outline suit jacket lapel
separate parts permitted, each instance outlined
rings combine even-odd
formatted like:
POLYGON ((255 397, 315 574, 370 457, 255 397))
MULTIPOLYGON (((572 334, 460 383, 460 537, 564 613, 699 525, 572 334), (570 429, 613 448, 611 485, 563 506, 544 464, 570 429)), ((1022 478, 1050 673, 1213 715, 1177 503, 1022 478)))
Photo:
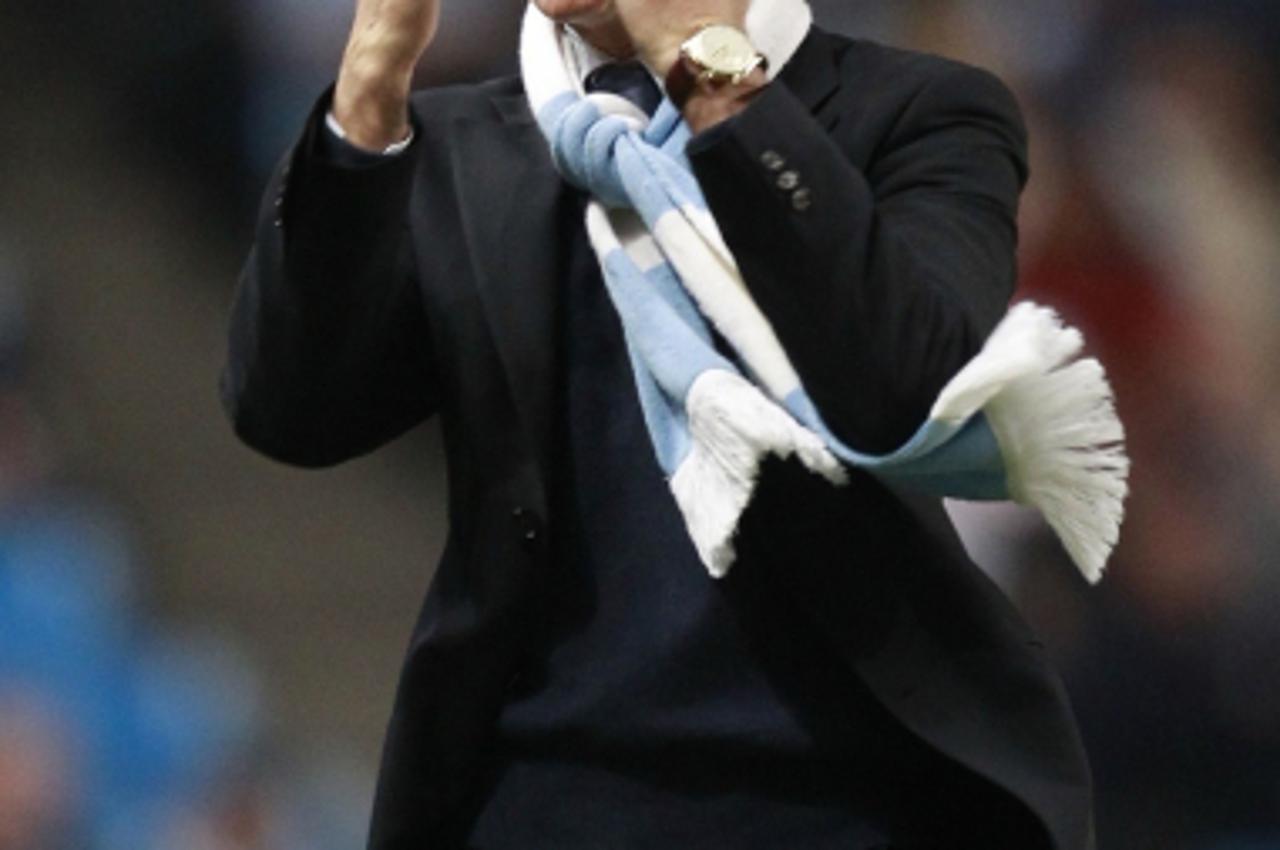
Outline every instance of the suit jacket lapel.
POLYGON ((468 118, 455 122, 454 178, 461 202, 462 218, 482 301, 494 329, 494 338, 530 448, 545 475, 550 459, 556 320, 560 202, 566 190, 551 161, 545 142, 520 95, 493 99, 496 109, 492 120, 468 118))

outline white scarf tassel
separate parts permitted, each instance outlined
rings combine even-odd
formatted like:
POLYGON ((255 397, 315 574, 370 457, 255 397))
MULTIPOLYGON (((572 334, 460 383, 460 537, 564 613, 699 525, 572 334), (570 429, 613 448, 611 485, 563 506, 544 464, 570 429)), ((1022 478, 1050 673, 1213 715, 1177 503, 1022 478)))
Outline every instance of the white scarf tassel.
POLYGON ((949 383, 934 408, 933 418, 962 421, 981 409, 1002 450, 1010 495, 1016 502, 1037 508, 1057 534, 1072 559, 1089 583, 1097 583, 1118 540, 1123 517, 1130 463, 1124 448, 1124 430, 1115 408, 1113 391, 1099 362, 1092 358, 1073 360, 1084 345, 1079 331, 1064 326, 1053 310, 1027 302, 1016 305, 992 333, 982 352, 949 383))
POLYGON ((802 426, 752 384, 735 373, 711 369, 698 377, 690 389, 686 405, 692 449, 668 482, 696 548, 710 574, 717 579, 726 575, 736 556, 733 541, 741 515, 753 495, 762 459, 770 455, 786 458, 794 456, 809 469, 839 486, 847 482, 847 471, 816 434, 802 426))

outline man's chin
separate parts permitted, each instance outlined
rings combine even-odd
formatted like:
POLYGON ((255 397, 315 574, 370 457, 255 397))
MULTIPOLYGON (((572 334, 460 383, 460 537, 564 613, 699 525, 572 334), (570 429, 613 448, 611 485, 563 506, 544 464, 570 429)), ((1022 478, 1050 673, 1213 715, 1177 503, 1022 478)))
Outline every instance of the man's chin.
POLYGON ((534 4, 548 17, 560 23, 582 24, 598 21, 613 14, 613 0, 533 0, 534 4))

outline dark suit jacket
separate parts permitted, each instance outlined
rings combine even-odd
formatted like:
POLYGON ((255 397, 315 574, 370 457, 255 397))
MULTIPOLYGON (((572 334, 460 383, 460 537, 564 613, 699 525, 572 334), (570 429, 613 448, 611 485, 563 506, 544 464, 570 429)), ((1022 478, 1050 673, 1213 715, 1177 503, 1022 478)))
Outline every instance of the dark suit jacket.
MULTIPOLYGON (((408 153, 362 169, 337 166, 315 152, 325 102, 273 179, 234 309, 223 394, 236 430, 247 443, 281 461, 308 466, 332 464, 374 449, 434 413, 441 416, 448 461, 450 537, 410 642, 386 743, 369 846, 381 850, 443 846, 440 829, 467 791, 505 691, 521 668, 548 563, 548 495, 555 315, 566 186, 558 179, 516 79, 421 92, 413 101, 416 140, 408 153)), ((937 58, 814 31, 777 81, 734 121, 693 141, 690 153, 696 173, 747 281, 832 429, 863 449, 888 449, 916 428, 940 387, 976 350, 1003 312, 1015 283, 1016 203, 1025 177, 1025 133, 1015 102, 994 76, 937 58)), ((1037 643, 1000 593, 964 558, 936 501, 895 494, 865 474, 840 491, 783 463, 770 463, 757 501, 743 519, 741 561, 729 581, 770 581, 812 613, 850 669, 901 722, 928 743, 1016 795, 1045 826, 1046 847, 1081 850, 1092 845, 1089 772, 1063 690, 1037 643)))

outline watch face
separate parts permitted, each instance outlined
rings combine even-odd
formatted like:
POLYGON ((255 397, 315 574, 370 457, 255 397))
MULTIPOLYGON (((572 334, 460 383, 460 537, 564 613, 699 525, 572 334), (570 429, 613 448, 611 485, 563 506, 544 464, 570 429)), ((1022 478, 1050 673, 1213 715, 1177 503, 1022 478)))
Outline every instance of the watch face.
POLYGON ((735 28, 717 25, 708 27, 695 36, 688 45, 688 55, 693 61, 714 73, 729 75, 742 73, 750 69, 758 57, 758 53, 745 35, 735 28))

